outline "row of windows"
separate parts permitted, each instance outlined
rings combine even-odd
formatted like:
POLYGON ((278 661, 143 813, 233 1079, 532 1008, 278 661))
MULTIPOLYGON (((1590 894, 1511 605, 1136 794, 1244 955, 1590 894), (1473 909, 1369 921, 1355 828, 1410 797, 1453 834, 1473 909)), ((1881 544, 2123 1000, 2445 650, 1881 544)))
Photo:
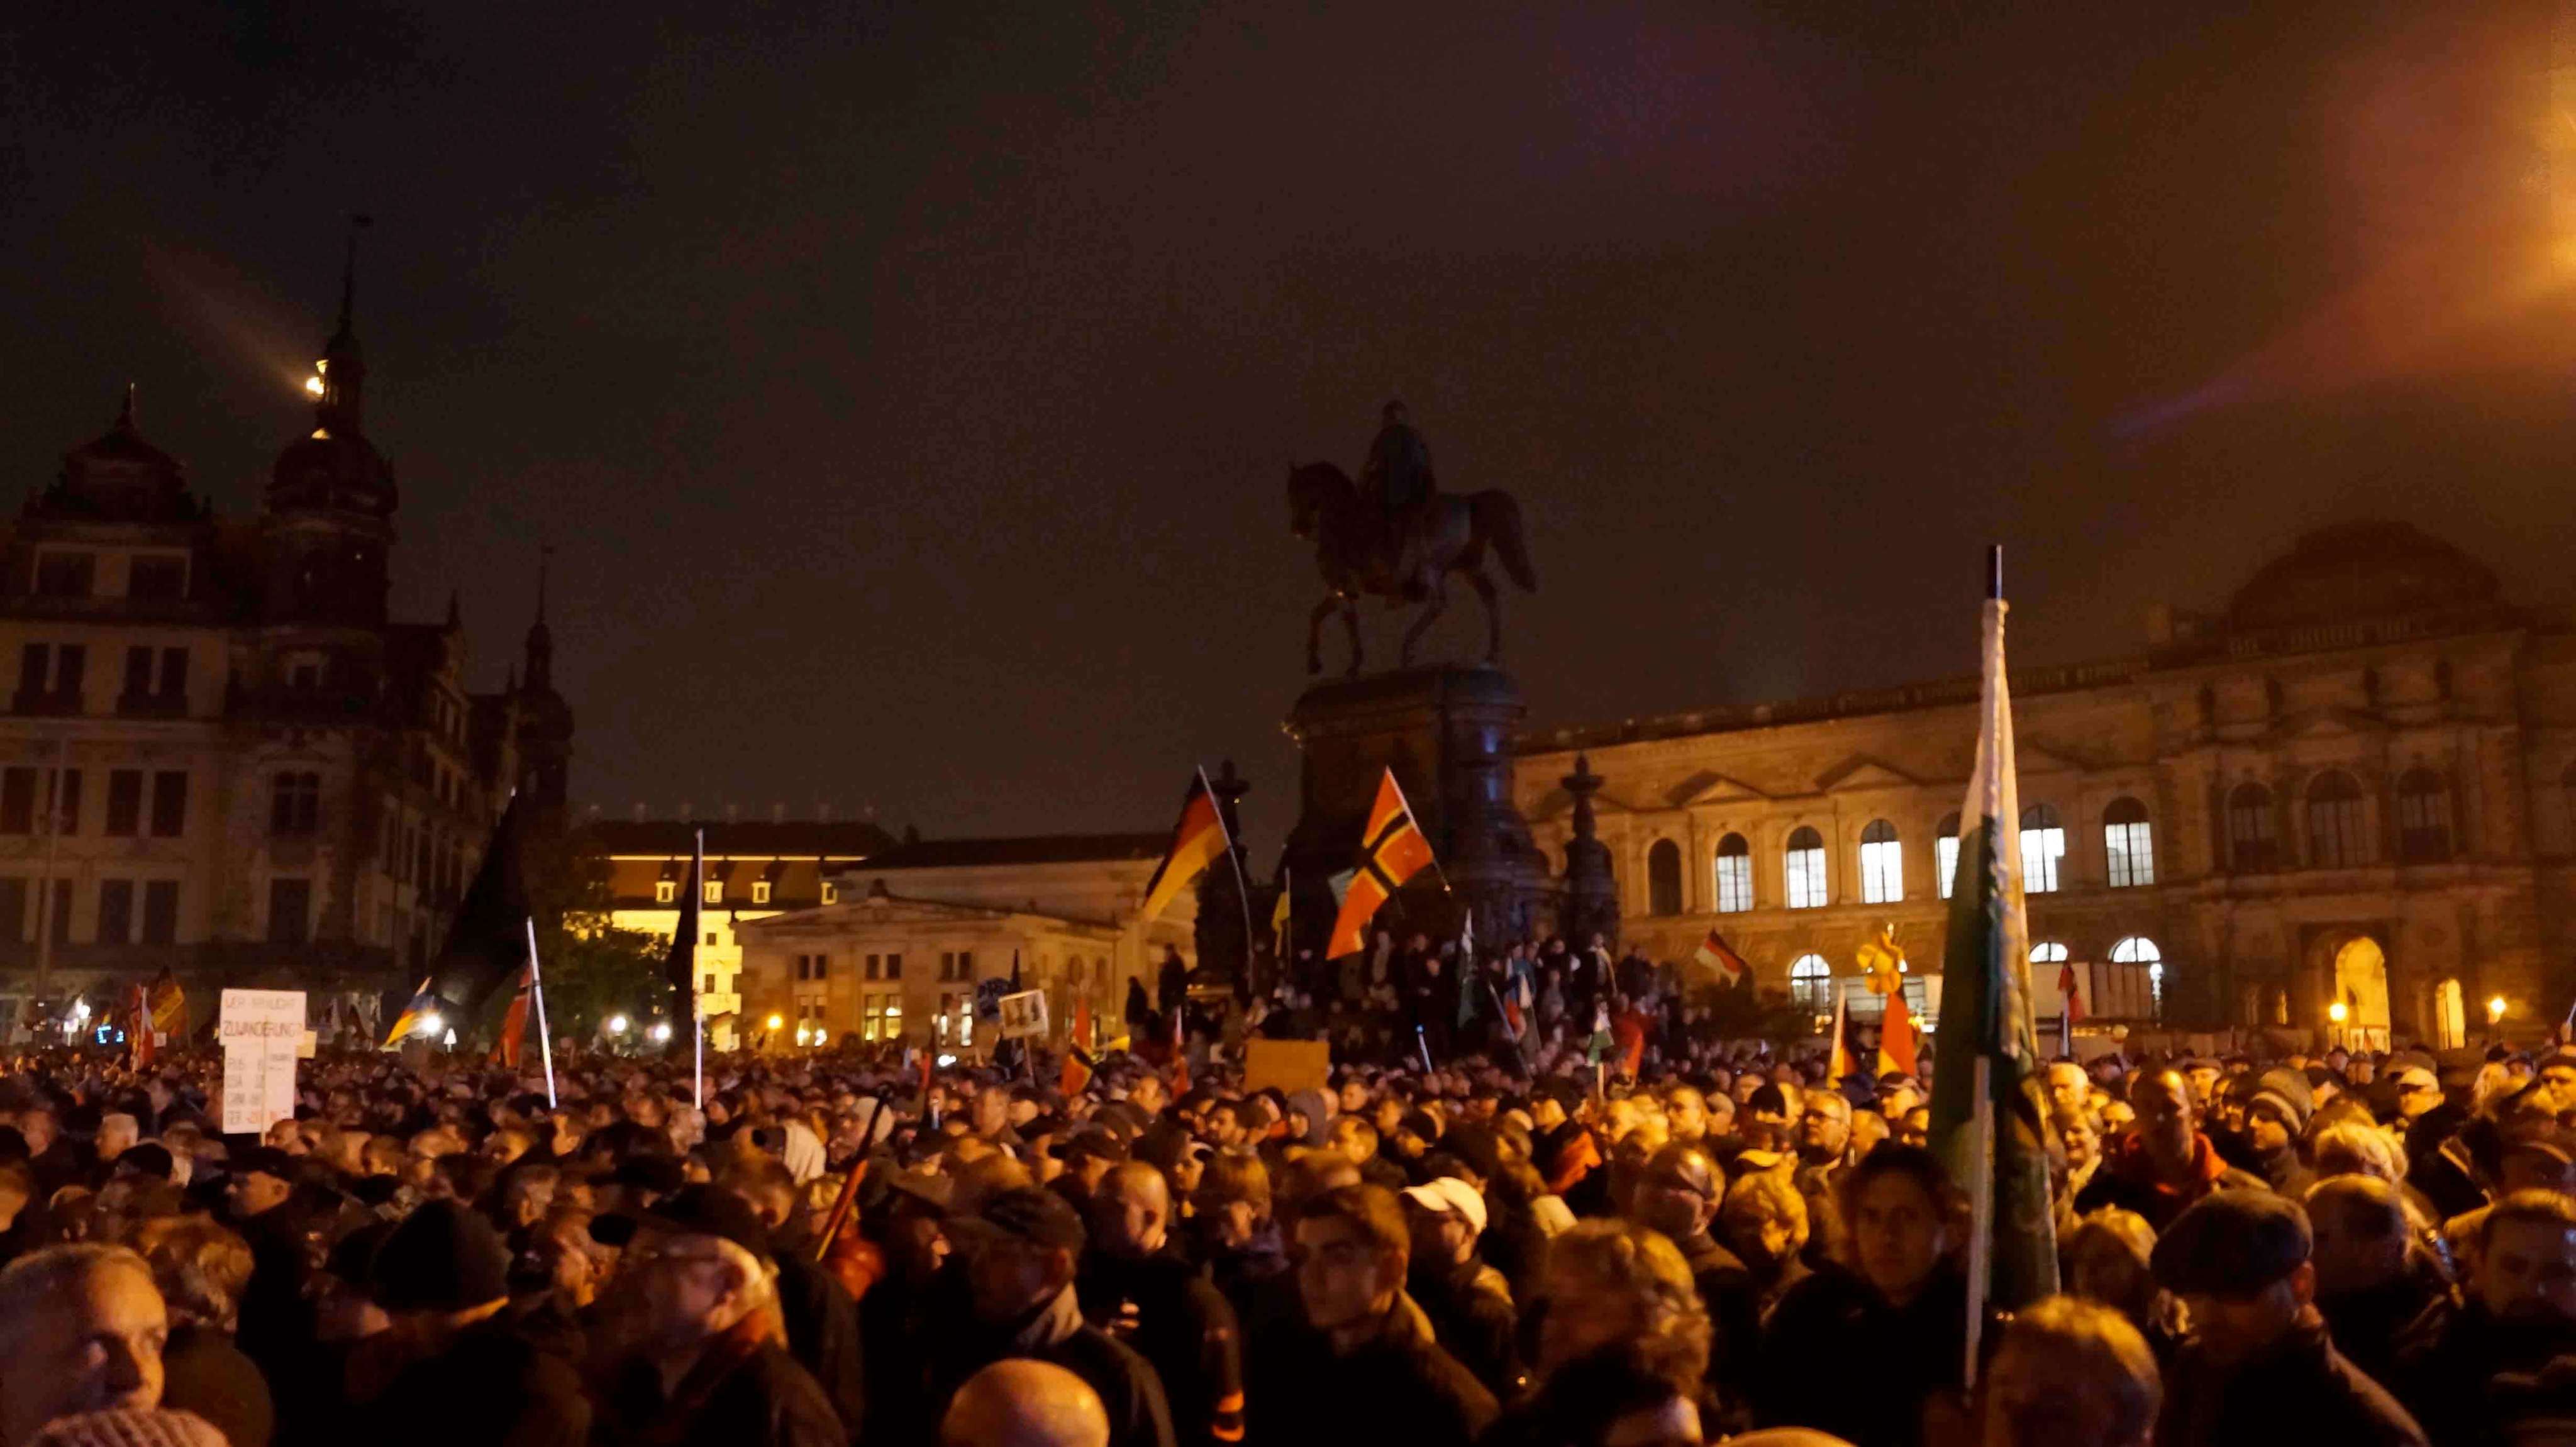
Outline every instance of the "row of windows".
MULTIPOLYGON (((80 600, 96 595, 99 555, 86 551, 47 548, 37 554, 32 582, 35 596, 80 600)), ((176 601, 186 597, 190 561, 185 554, 126 554, 126 586, 122 596, 137 600, 176 601)))
MULTIPOLYGON (((176 944, 180 884, 176 881, 111 878, 99 880, 96 901, 96 940, 102 944, 176 944), (137 913, 138 891, 142 910, 137 913)), ((35 915, 40 901, 30 878, 0 878, 0 940, 22 942, 34 938, 35 915)), ((58 945, 70 942, 74 905, 73 880, 55 879, 49 917, 51 934, 58 945)))
MULTIPOLYGON (((1833 1009, 1834 970, 1824 955, 1813 952, 1800 955, 1790 963, 1789 975, 1792 1001, 1820 1015, 1833 1009)), ((2132 935, 2115 942, 2110 955, 2111 963, 2146 965, 2160 1007, 2162 992, 2162 958, 2159 946, 2149 937, 2132 935)), ((2030 947, 2029 960, 2032 965, 2063 965, 2069 958, 2068 946, 2058 941, 2042 941, 2030 947)), ((1909 999, 1913 997, 1909 981, 1909 999)))
MULTIPOLYGON (((81 769, 43 770, 30 766, 13 766, 0 771, 0 835, 60 834, 73 836, 80 832, 84 775, 81 769)), ((179 837, 185 833, 188 795, 187 771, 156 771, 149 775, 149 810, 147 815, 145 770, 109 770, 106 810, 102 833, 108 837, 179 837)))
MULTIPOLYGON (((2152 834, 2144 805, 2124 796, 2111 802, 2104 812, 2104 835, 2112 888, 2137 887, 2154 883, 2152 834)), ((1789 909, 1823 908, 1830 902, 1829 871, 1824 836, 1810 825, 1792 831, 1783 848, 1783 901, 1789 909)), ((1895 825, 1879 818, 1862 829, 1859 855, 1861 903, 1901 903, 1905 893, 1903 847, 1895 825)), ((2021 830, 2025 893, 2058 891, 2066 845, 2063 821, 2051 805, 2037 804, 2023 811, 2021 830)), ((1718 844, 1714 861, 1717 910, 1722 913, 1747 911, 1755 906, 1751 845, 1741 833, 1729 833, 1718 844)), ((1648 913, 1671 916, 1682 912, 1681 852, 1675 840, 1658 840, 1648 851, 1648 913)), ((1950 897, 1957 861, 1959 816, 1954 813, 1942 819, 1935 842, 1936 872, 1940 897, 1950 897)))
MULTIPOLYGON (((2348 773, 2329 770, 2312 779, 2305 793, 2306 863, 2315 868, 2342 868, 2369 863, 2376 857, 2360 784, 2348 773)), ((2436 863, 2452 856, 2451 806, 2447 784, 2438 772, 2416 768, 2399 778, 2396 796, 2400 863, 2436 863)), ((2140 888, 2155 883, 2154 844, 2147 808, 2135 798, 2121 796, 2104 807, 2102 826, 2109 887, 2140 888)), ((2281 867, 2272 790, 2249 781, 2231 792, 2226 808, 2230 864, 2238 872, 2263 872, 2281 867)), ((2039 803, 2022 810, 2020 829, 2024 893, 2060 891, 2067 840, 2063 819, 2051 804, 2039 803)), ((1825 840, 1817 829, 1803 825, 1788 836, 1783 855, 1783 902, 1790 909, 1823 908, 1830 900, 1825 840)), ((1902 846, 1894 824, 1878 818, 1862 829, 1859 858, 1862 903, 1901 903, 1905 889, 1902 846)), ((1750 843, 1742 834, 1730 833, 1717 846, 1714 864, 1717 910, 1722 913, 1750 910, 1755 902, 1750 843)), ((1672 840, 1658 840, 1648 851, 1648 913, 1676 915, 1682 911, 1681 847, 1672 840)), ((1940 897, 1949 898, 1956 871, 1960 818, 1954 812, 1941 820, 1934 844, 1940 897)), ((2569 767, 2570 788, 2576 790, 2576 766, 2569 767)))
MULTIPOLYGON (((88 646, 82 644, 22 644, 18 683, 12 706, 15 712, 76 713, 83 708, 88 646)), ((190 654, 187 648, 138 645, 124 649, 122 683, 114 705, 118 713, 172 713, 185 711, 190 654)))
MULTIPOLYGON (((725 886, 722 881, 707 881, 702 883, 701 904, 720 907, 724 902, 725 886)), ((751 904, 765 907, 773 902, 773 884, 767 880, 757 880, 750 885, 751 904)), ((655 899, 657 903, 667 904, 676 903, 677 881, 666 879, 655 881, 655 899)), ((822 885, 822 904, 837 902, 837 886, 827 882, 822 885)))

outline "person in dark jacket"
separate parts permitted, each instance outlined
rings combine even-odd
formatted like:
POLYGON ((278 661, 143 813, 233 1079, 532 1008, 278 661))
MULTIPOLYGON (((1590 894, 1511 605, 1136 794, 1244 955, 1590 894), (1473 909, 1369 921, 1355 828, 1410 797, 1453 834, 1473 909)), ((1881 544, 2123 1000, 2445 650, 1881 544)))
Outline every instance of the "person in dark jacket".
POLYGON ((948 1323, 931 1352, 929 1401, 942 1404, 982 1368, 1005 1358, 1029 1358, 1062 1367, 1083 1379, 1100 1398, 1110 1424, 1109 1447, 1175 1447, 1175 1434, 1161 1381, 1139 1353, 1083 1319, 1074 1279, 1087 1236, 1079 1216, 1061 1197, 1038 1188, 1017 1187, 994 1194, 972 1216, 949 1216, 946 1234, 964 1258, 969 1320, 948 1323))
POLYGON ((2109 1206, 2136 1212, 2160 1233, 2191 1204, 2222 1188, 2263 1188, 2267 1182, 2229 1166, 2208 1137, 2195 1128, 2187 1083, 2179 1070, 2165 1066, 2140 1075, 2132 1082, 2128 1099, 2136 1114, 2135 1124, 2073 1202, 2078 1215, 2109 1206))
POLYGON ((1476 1246, 1488 1222, 1484 1197, 1467 1181, 1444 1175, 1400 1193, 1411 1241, 1407 1289, 1434 1329, 1435 1339, 1505 1405, 1518 1399, 1524 1382, 1516 1342, 1517 1318, 1509 1288, 1500 1272, 1480 1258, 1476 1246))
POLYGON ((777 1295, 790 1353, 823 1390, 854 1440, 864 1437, 865 1380, 858 1306, 846 1287, 818 1262, 810 1213, 798 1210, 798 1193, 792 1175, 778 1159, 763 1155, 739 1159, 729 1170, 724 1183, 751 1205, 766 1232, 769 1258, 775 1263, 777 1295))
POLYGON ((270 1390, 258 1367, 233 1344, 231 1333, 238 1302, 253 1272, 248 1243, 206 1217, 152 1223, 143 1240, 145 1255, 168 1310, 171 1330, 163 1350, 164 1385, 162 1407, 194 1412, 218 1428, 233 1447, 268 1447, 275 1433, 276 1415, 270 1390))
POLYGON ((1955 1223, 1964 1217, 1960 1194, 1929 1150, 1885 1143, 1854 1167, 1841 1184, 1849 1231, 1846 1261, 1829 1261, 1786 1293, 1767 1322, 1754 1381, 1754 1412, 1761 1425, 1813 1427, 1873 1447, 1911 1447, 1922 1440, 1924 1406, 1934 1395, 1959 1391, 1964 1376, 1966 1279, 1956 1257, 1964 1245, 1955 1223), (1904 1343, 1904 1350, 1885 1353, 1871 1365, 1867 1391, 1855 1391, 1849 1351, 1853 1342, 1904 1343))
POLYGON ((2395 1186, 2371 1176, 2340 1175, 2327 1178, 2309 1192, 2305 1203, 2312 1230, 2312 1257, 2317 1273, 2317 1304, 2336 1348, 2374 1380, 2397 1391, 2396 1362, 2441 1336, 2455 1310, 2449 1285, 2436 1262, 2413 1239, 2404 1203, 2395 1186))
POLYGON ((456 1201, 425 1202, 384 1238, 370 1262, 370 1296, 389 1316, 391 1327, 361 1342, 348 1361, 340 1440, 362 1440, 385 1447, 450 1447, 466 1442, 507 1447, 576 1447, 588 1439, 594 1414, 573 1368, 520 1339, 501 1318, 507 1306, 507 1258, 500 1236, 487 1220, 456 1201))
POLYGON ((1435 1339, 1426 1316, 1404 1291, 1410 1256, 1409 1234, 1394 1195, 1375 1186, 1338 1187, 1304 1202, 1295 1224, 1299 1288, 1310 1330, 1289 1341, 1267 1346, 1251 1359, 1250 1395, 1259 1402, 1262 1439, 1286 1443, 1330 1443, 1337 1447, 1467 1447, 1489 1427, 1499 1412, 1494 1396, 1435 1339))
MULTIPOLYGON (((2474 1268, 2464 1291, 2465 1302, 2435 1336, 2401 1353, 2392 1386, 2442 1447, 2510 1441, 2510 1412, 2498 1378, 2509 1376, 2535 1377, 2576 1355, 2576 1203, 2560 1193, 2533 1190, 2510 1194, 2491 1208, 2479 1224, 2474 1268)), ((2570 1369, 2562 1364, 2548 1376, 2563 1377, 2570 1369)))
POLYGON ((1086 1319, 1132 1346, 1153 1367, 1163 1386, 1178 1440, 1191 1446, 1242 1439, 1245 1411, 1241 1360, 1242 1342, 1235 1312, 1205 1271, 1180 1256, 1171 1238, 1172 1202, 1168 1181, 1157 1167, 1141 1160, 1113 1165, 1092 1198, 1090 1240, 1077 1269, 1076 1292, 1086 1319))
POLYGON ((2166 1400, 2154 1438, 2160 1447, 2269 1447, 2287 1441, 2333 1442, 2339 1447, 2424 1447, 2428 1438, 2408 1411, 2335 1348, 2313 1300, 2316 1281, 2311 1232, 2303 1208, 2266 1190, 2219 1190, 2181 1213, 2156 1243, 2150 1264, 2160 1284, 2184 1301, 2192 1329, 2166 1378, 2166 1400))
POLYGON ((1721 1209, 1726 1186, 1723 1174, 1704 1144, 1675 1141, 1651 1156, 1634 1196, 1634 1216, 1673 1240, 1691 1269, 1695 1286, 1715 1330, 1707 1375, 1708 1382, 1739 1400, 1747 1397, 1760 1338, 1763 1292, 1745 1261, 1714 1238, 1711 1230, 1721 1209))
POLYGON ((722 1186, 689 1185, 642 1214, 603 1309, 615 1333, 638 1344, 634 1354, 612 1367, 602 1404, 596 1447, 845 1447, 851 1438, 829 1399, 778 1338, 765 1230, 749 1203, 722 1186))
POLYGON ((2302 1142, 2313 1114, 2312 1090, 2301 1073, 2282 1067, 2262 1074, 2245 1102, 2243 1135, 2250 1172, 2260 1176, 2274 1192, 2294 1201, 2302 1200, 2318 1178, 2302 1155, 2302 1142))

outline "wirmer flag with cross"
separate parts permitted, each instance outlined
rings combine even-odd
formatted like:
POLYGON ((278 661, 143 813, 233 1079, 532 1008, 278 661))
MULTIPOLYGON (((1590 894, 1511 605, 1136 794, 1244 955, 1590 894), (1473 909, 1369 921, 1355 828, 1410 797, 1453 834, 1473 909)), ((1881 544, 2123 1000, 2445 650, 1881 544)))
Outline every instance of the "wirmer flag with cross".
POLYGON ((1421 832, 1390 767, 1385 770, 1362 837, 1362 861, 1340 906, 1326 955, 1335 958, 1361 951, 1366 931, 1378 909, 1417 872, 1435 863, 1428 840, 1421 832))

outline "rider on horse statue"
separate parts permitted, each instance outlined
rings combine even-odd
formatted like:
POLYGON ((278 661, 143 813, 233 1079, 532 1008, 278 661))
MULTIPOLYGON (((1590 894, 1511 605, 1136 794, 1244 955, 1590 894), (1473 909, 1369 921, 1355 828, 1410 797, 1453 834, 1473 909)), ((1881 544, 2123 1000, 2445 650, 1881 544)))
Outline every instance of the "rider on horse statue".
POLYGON ((1426 445, 1409 423, 1401 401, 1389 401, 1382 410, 1382 426, 1371 445, 1360 484, 1361 494, 1375 502, 1383 525, 1381 556, 1386 560, 1394 586, 1390 591, 1417 602, 1427 594, 1421 577, 1420 529, 1437 490, 1426 445))

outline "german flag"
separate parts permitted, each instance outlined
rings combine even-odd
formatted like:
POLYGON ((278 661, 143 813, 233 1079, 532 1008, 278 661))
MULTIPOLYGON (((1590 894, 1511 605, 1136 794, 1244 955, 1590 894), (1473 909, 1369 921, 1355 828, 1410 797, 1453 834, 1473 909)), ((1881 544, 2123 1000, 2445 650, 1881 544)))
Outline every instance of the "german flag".
POLYGON ((1149 921, 1158 917, 1176 897, 1232 845, 1203 769, 1195 773, 1184 800, 1170 849, 1147 886, 1139 918, 1149 921))
POLYGON ((388 1050, 396 1049, 400 1043, 430 1016, 439 1013, 442 1002, 432 991, 432 977, 425 977, 412 999, 394 1022, 382 1048, 388 1050))
POLYGON ((489 1057, 491 1061, 512 1070, 519 1069, 526 1018, 530 1002, 531 972, 523 968, 517 988, 489 1057))
POLYGON ((1364 932, 1379 908, 1418 871, 1434 862, 1429 843, 1419 829, 1390 767, 1384 774, 1364 832, 1362 861, 1341 904, 1326 954, 1331 958, 1359 952, 1364 946, 1364 932))

